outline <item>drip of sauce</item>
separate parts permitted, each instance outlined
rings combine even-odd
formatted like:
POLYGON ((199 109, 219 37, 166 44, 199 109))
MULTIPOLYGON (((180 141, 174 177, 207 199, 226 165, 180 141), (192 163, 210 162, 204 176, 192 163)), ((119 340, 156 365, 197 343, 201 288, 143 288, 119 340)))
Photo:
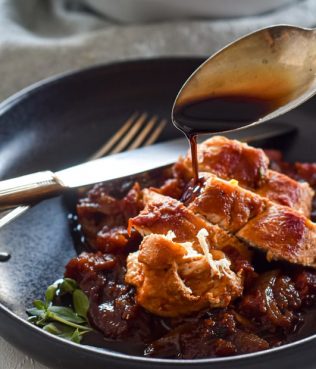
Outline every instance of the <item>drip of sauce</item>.
POLYGON ((198 179, 198 183, 193 179, 189 182, 185 188, 180 200, 184 205, 188 205, 196 199, 200 194, 202 189, 205 182, 205 180, 201 175, 198 179))
MULTIPOLYGON (((297 74, 286 64, 271 62, 267 59, 263 59, 261 64, 244 61, 237 61, 238 68, 223 68, 226 73, 217 73, 217 68, 213 69, 211 60, 198 69, 183 86, 177 98, 173 108, 173 124, 184 133, 190 142, 192 157, 192 164, 195 185, 199 187, 201 183, 198 173, 198 164, 196 140, 199 134, 213 134, 236 130, 256 122, 289 103, 302 93, 302 82, 297 74)), ((217 57, 215 65, 219 66, 217 57)), ((223 55, 223 63, 226 61, 223 55)))
POLYGON ((194 183, 189 185, 183 196, 183 202, 187 203, 193 200, 200 191, 203 184, 203 179, 199 176, 198 167, 197 136, 200 134, 221 132, 234 130, 248 125, 258 120, 273 110, 275 106, 272 101, 256 98, 244 96, 226 96, 187 102, 186 104, 181 104, 174 109, 175 124, 186 136, 190 144, 192 161, 192 166, 194 177, 194 183))
POLYGON ((238 95, 214 97, 205 98, 183 102, 176 106, 174 110, 175 125, 189 137, 195 136, 201 134, 221 132, 234 130, 248 125, 258 120, 278 108, 280 104, 273 100, 257 97, 243 95, 238 95))
POLYGON ((186 135, 190 145, 192 162, 193 176, 193 180, 189 182, 184 191, 180 200, 186 205, 193 201, 197 197, 198 197, 201 192, 204 182, 204 178, 199 176, 198 168, 197 147, 197 135, 188 133, 186 135))
POLYGON ((192 164, 193 166, 194 184, 197 185, 199 184, 198 162, 197 153, 197 135, 193 133, 194 134, 187 134, 187 138, 189 141, 191 152, 192 164))

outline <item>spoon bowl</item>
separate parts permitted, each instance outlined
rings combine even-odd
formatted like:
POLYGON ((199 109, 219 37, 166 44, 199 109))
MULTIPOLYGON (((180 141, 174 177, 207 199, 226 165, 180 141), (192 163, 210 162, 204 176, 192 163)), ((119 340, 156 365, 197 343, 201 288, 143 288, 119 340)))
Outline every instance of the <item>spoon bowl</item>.
POLYGON ((176 98, 172 111, 172 119, 175 126, 189 136, 205 133, 225 132, 235 129, 240 129, 272 119, 291 110, 305 101, 316 93, 316 34, 314 30, 287 25, 279 25, 262 29, 247 35, 230 44, 213 55, 208 59, 190 76, 181 89, 176 98))

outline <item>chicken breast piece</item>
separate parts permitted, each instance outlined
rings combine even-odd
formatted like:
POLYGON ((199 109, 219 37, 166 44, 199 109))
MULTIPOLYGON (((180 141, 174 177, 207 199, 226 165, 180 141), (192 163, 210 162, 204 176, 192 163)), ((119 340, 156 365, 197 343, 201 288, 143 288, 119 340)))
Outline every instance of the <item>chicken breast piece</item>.
POLYGON ((167 235, 170 230, 174 235, 174 241, 179 243, 188 242, 192 242, 194 247, 199 251, 201 251, 200 245, 197 239, 198 232, 202 229, 206 229, 208 233, 207 240, 211 248, 217 249, 221 249, 226 246, 230 246, 237 249, 245 258, 250 259, 250 253, 247 247, 238 240, 238 239, 222 229, 217 225, 212 224, 202 217, 193 213, 191 210, 186 207, 179 201, 170 197, 162 195, 150 190, 145 189, 143 193, 143 200, 146 207, 137 216, 129 220, 129 231, 132 228, 136 229, 141 235, 145 236, 151 234, 167 235))
POLYGON ((193 213, 202 215, 209 221, 232 233, 236 232, 244 226, 250 219, 263 212, 269 203, 269 200, 250 191, 246 190, 239 186, 236 180, 227 181, 212 175, 207 174, 208 178, 205 183, 201 193, 188 207, 193 213))
MULTIPOLYGON (((228 179, 236 179, 242 186, 254 189, 260 187, 268 172, 269 159, 265 154, 263 150, 254 148, 246 144, 236 140, 231 140, 221 136, 215 136, 198 145, 198 156, 199 170, 203 172, 210 172, 221 178, 228 179)), ((187 175, 192 179, 192 162, 190 153, 183 159, 183 164, 187 171, 187 175)))
POLYGON ((254 247, 266 251, 268 259, 281 259, 289 262, 307 266, 316 267, 316 224, 312 222, 302 214, 295 210, 288 207, 279 205, 274 203, 268 199, 260 196, 239 186, 235 181, 226 181, 210 175, 201 193, 188 207, 193 213, 202 215, 211 222, 236 235, 236 237, 254 247))
POLYGON ((267 174, 267 178, 262 185, 262 186, 255 191, 257 194, 268 198, 270 200, 278 204, 290 207, 300 212, 306 216, 306 217, 310 217, 312 205, 312 201, 314 193, 310 186, 307 182, 298 182, 284 174, 270 170, 269 170, 267 174))
MULTIPOLYGON (((293 208, 308 217, 310 216, 312 200, 314 193, 308 183, 301 183, 294 180, 283 174, 268 169, 269 159, 261 149, 254 148, 238 141, 219 136, 216 136, 198 145, 198 154, 199 170, 203 172, 209 172, 223 179, 229 180, 234 179, 238 181, 239 185, 268 198, 273 202, 293 208)), ((184 177, 188 180, 193 177, 191 156, 189 153, 186 157, 179 160, 175 165, 174 169, 177 174, 184 177)))
MULTIPOLYGON (((222 251, 212 250, 204 254, 196 252, 189 243, 179 244, 162 235, 152 234, 143 239, 140 250, 129 255, 127 261, 127 271, 125 280, 136 287, 136 299, 138 303, 153 314, 166 317, 174 317, 191 314, 204 308, 225 307, 234 299, 242 294, 243 288, 242 269, 237 274, 230 269, 230 262, 222 251)), ((204 228, 204 236, 208 233, 204 228)))
POLYGON ((312 222, 301 214, 287 207, 272 205, 266 211, 249 221, 236 235, 236 236, 250 245, 266 252, 268 260, 274 259, 279 260, 284 260, 293 263, 316 268, 316 224, 312 222))

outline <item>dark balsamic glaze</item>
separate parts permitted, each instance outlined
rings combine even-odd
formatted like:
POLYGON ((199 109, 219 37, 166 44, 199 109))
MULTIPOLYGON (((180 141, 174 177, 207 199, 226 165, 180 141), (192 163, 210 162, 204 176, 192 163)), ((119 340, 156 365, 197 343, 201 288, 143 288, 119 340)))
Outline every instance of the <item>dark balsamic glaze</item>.
POLYGON ((200 100, 190 101, 177 105, 174 110, 175 125, 189 137, 194 136, 198 134, 213 133, 234 130, 248 125, 258 120, 278 108, 282 104, 274 99, 255 97, 243 95, 227 96, 204 98, 200 100))
MULTIPOLYGON (((199 190, 195 187, 200 187, 202 183, 199 177, 198 170, 197 147, 197 136, 200 134, 230 131, 244 127, 259 120, 279 107, 282 102, 273 99, 261 98, 244 95, 238 95, 234 96, 226 96, 205 98, 176 105, 173 111, 175 126, 185 134, 189 141, 191 149, 192 165, 195 186, 191 186, 193 194, 199 190)), ((187 192, 186 197, 189 197, 187 192)))
POLYGON ((204 184, 205 180, 201 175, 196 183, 194 179, 193 179, 187 184, 184 190, 180 200, 186 206, 197 198, 200 194, 204 184))
POLYGON ((197 153, 197 135, 193 133, 191 136, 191 134, 187 134, 187 137, 189 141, 191 152, 192 164, 193 166, 194 184, 197 185, 199 184, 198 162, 197 153))
POLYGON ((184 191, 180 200, 186 205, 187 205, 195 199, 200 193, 204 183, 204 179, 203 176, 199 177, 198 167, 197 150, 197 135, 193 134, 193 135, 186 134, 187 137, 189 141, 191 152, 192 162, 193 176, 193 180, 189 182, 184 191))
POLYGON ((175 126, 185 134, 189 141, 191 150, 192 162, 192 166, 194 177, 194 187, 191 183, 185 194, 184 202, 190 202, 190 192, 192 197, 195 197, 203 183, 198 173, 197 142, 197 136, 200 134, 213 134, 219 132, 230 131, 244 127, 259 120, 284 104, 287 99, 274 96, 273 98, 269 96, 258 97, 243 95, 231 95, 206 98, 176 104, 173 111, 174 122, 175 126))

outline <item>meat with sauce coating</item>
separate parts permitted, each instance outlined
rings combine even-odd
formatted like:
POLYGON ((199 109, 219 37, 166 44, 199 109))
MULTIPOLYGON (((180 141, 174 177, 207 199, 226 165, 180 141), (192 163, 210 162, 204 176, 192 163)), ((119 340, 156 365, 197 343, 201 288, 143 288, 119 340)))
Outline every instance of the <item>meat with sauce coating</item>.
MULTIPOLYGON (((246 242, 266 252, 269 258, 284 259, 293 263, 313 264, 313 254, 307 245, 314 245, 314 225, 297 211, 309 212, 309 186, 295 181, 304 178, 314 186, 315 164, 304 164, 294 171, 291 165, 286 172, 291 178, 268 169, 263 152, 240 143, 220 138, 216 143, 225 142, 224 148, 217 147, 217 157, 231 164, 239 182, 223 175, 232 173, 220 161, 216 175, 210 171, 203 176, 210 179, 195 200, 188 201, 188 207, 179 201, 191 175, 180 161, 174 166, 176 176, 168 179, 163 186, 154 190, 143 190, 136 184, 124 197, 116 198, 107 192, 107 185, 97 185, 79 202, 78 213, 86 241, 94 252, 84 253, 70 261, 66 268, 65 277, 74 278, 89 298, 88 320, 92 326, 117 345, 117 349, 138 355, 179 359, 191 359, 241 354, 263 350, 289 342, 306 319, 305 325, 299 335, 310 325, 308 309, 316 304, 316 270, 286 263, 267 263, 262 253, 250 252, 246 242), (126 227, 129 219, 129 233, 126 227), (243 161, 243 169, 238 160, 243 161)), ((205 155, 204 165, 213 160, 205 155)))
POLYGON ((189 205, 189 209, 196 214, 200 214, 212 223, 217 224, 224 229, 235 234, 239 239, 254 247, 262 250, 266 252, 268 259, 279 259, 294 263, 312 267, 316 267, 316 224, 312 222, 303 215, 297 211, 288 207, 276 204, 265 198, 258 195, 239 186, 235 182, 223 180, 211 175, 205 183, 203 190, 199 196, 189 205))
MULTIPOLYGON (((312 200, 314 193, 308 183, 304 183, 298 182, 283 174, 268 169, 269 160, 263 150, 252 147, 236 140, 232 140, 219 136, 215 136, 198 145, 198 158, 199 170, 202 172, 208 172, 227 180, 233 179, 238 181, 240 186, 250 190, 268 198, 273 202, 293 208, 309 217, 311 212, 312 200)), ((192 163, 190 152, 184 158, 180 158, 175 165, 174 169, 178 176, 183 177, 188 181, 193 178, 192 163)))
POLYGON ((304 216, 287 207, 275 206, 271 206, 264 212, 248 222, 236 235, 250 245, 267 253, 268 260, 284 260, 293 263, 316 268, 316 225, 304 216))
POLYGON ((171 230, 175 236, 174 241, 179 243, 186 242, 192 242, 194 247, 196 247, 198 251, 202 251, 199 244, 197 237, 198 232, 203 228, 207 230, 208 234, 207 239, 209 244, 214 248, 220 249, 226 246, 230 246, 237 249, 247 260, 251 257, 248 247, 246 246, 235 237, 222 229, 219 226, 212 224, 202 217, 195 214, 182 203, 176 199, 156 193, 155 191, 145 189, 143 192, 143 200, 145 207, 137 216, 129 220, 129 231, 131 232, 132 228, 136 229, 143 237, 152 233, 157 234, 166 235, 171 230))
POLYGON ((127 259, 127 270, 125 281, 136 287, 136 302, 157 316, 174 317, 191 314, 204 308, 225 307, 234 299, 242 294, 243 286, 242 269, 236 274, 230 268, 230 262, 222 251, 216 250, 207 251, 207 255, 196 252, 189 243, 181 244, 174 242, 163 235, 152 234, 144 238, 139 251, 130 254, 127 259), (208 257, 213 261, 209 263, 208 257))

